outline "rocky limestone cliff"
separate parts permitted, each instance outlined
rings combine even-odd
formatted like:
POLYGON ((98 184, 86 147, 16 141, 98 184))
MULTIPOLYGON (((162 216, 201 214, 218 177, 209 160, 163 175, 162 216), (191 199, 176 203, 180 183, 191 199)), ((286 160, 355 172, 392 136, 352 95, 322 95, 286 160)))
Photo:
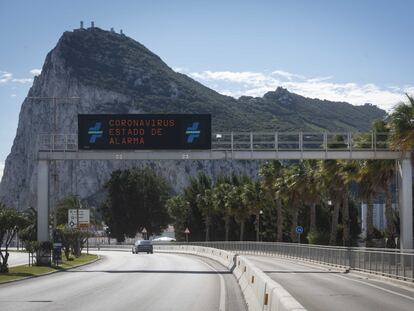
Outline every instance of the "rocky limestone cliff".
MULTIPOLYGON (((213 130, 252 130, 265 129, 282 130, 286 129, 305 130, 325 129, 334 130, 367 130, 373 120, 383 117, 385 112, 374 106, 355 107, 346 103, 335 103, 305 98, 280 88, 274 92, 269 92, 262 98, 243 97, 238 100, 221 95, 186 76, 173 71, 156 55, 137 42, 125 36, 95 28, 64 33, 56 46, 47 56, 40 76, 36 77, 27 97, 22 104, 17 132, 10 154, 7 158, 0 188, 0 200, 8 205, 22 209, 36 204, 36 159, 38 134, 55 132, 63 134, 77 132, 77 113, 212 113, 213 130), (56 98, 56 105, 49 99, 38 98, 56 98)), ((69 194, 76 194, 97 206, 103 197, 103 186, 114 169, 122 168, 150 166, 168 179, 176 192, 188 183, 189 176, 194 176, 201 171, 205 171, 214 178, 222 173, 245 172, 251 175, 256 174, 259 163, 246 161, 84 161, 58 161, 51 164, 50 189, 52 201, 69 194)))

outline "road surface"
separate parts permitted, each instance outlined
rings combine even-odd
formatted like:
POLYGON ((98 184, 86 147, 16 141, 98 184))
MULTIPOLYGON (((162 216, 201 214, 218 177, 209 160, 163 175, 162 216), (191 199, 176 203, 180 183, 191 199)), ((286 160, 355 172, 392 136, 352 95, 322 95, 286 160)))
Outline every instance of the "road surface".
POLYGON ((90 311, 115 310, 181 310, 216 311, 222 309, 228 311, 246 309, 240 290, 233 275, 227 269, 215 262, 195 256, 161 253, 135 255, 128 252, 110 251, 98 252, 103 258, 96 263, 68 271, 8 284, 0 285, 0 302, 1 310, 54 310, 86 310, 90 311))
POLYGON ((335 272, 315 266, 310 263, 302 263, 274 257, 246 256, 263 271, 280 284, 304 306, 308 311, 323 311, 327 310, 344 311, 371 311, 385 311, 414 310, 414 289, 395 285, 392 283, 371 279, 353 274, 347 274, 340 272, 335 272))

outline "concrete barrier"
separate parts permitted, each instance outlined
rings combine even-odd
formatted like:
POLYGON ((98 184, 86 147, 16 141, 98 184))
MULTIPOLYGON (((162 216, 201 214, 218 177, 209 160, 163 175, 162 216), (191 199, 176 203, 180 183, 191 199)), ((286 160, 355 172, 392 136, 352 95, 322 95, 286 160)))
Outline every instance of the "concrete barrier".
POLYGON ((217 261, 231 270, 233 274, 236 278, 244 296, 249 311, 306 311, 306 309, 278 283, 272 279, 259 269, 246 258, 228 251, 213 248, 188 245, 164 245, 154 246, 154 250, 190 254, 207 257, 217 261))

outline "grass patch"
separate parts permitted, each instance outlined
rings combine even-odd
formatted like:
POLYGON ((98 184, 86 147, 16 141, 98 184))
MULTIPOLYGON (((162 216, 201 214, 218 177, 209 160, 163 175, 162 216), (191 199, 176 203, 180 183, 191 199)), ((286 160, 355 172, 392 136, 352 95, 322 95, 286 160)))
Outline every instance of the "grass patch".
POLYGON ((62 262, 58 267, 54 266, 50 267, 34 266, 23 265, 9 268, 9 273, 0 273, 0 283, 32 276, 36 276, 48 273, 67 269, 76 267, 93 261, 97 259, 98 255, 88 254, 82 254, 81 256, 70 261, 66 261, 64 256, 62 262))

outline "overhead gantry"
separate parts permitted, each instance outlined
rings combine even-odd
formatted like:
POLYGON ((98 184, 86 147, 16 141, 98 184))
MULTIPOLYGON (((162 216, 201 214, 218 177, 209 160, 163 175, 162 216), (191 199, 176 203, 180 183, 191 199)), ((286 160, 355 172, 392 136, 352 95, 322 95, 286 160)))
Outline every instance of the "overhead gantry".
POLYGON ((141 150, 125 151, 111 150, 87 151, 78 149, 78 134, 40 135, 38 143, 38 162, 37 199, 38 221, 38 241, 49 241, 48 215, 49 211, 49 162, 56 160, 76 161, 81 160, 220 160, 302 160, 306 159, 325 160, 331 159, 350 160, 362 160, 366 159, 379 160, 393 160, 397 162, 399 206, 401 228, 400 233, 400 239, 401 249, 413 249, 413 216, 412 193, 412 166, 410 154, 392 150, 389 146, 386 133, 338 133, 320 132, 316 133, 296 132, 261 132, 233 132, 231 133, 216 133, 212 135, 212 149, 206 150, 141 150))

